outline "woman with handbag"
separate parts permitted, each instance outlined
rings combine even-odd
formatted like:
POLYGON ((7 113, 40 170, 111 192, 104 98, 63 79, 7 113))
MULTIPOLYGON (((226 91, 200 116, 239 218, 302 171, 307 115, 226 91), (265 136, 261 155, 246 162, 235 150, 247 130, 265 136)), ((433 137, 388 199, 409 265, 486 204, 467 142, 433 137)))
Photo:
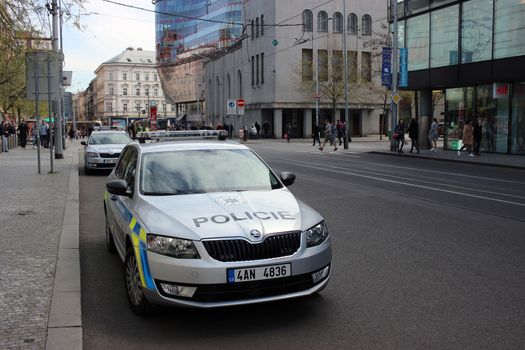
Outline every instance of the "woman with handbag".
POLYGON ((396 148, 398 151, 398 153, 403 153, 403 151, 402 151, 405 141, 405 132, 404 123, 403 119, 400 119, 394 130, 394 138, 396 141, 396 148))

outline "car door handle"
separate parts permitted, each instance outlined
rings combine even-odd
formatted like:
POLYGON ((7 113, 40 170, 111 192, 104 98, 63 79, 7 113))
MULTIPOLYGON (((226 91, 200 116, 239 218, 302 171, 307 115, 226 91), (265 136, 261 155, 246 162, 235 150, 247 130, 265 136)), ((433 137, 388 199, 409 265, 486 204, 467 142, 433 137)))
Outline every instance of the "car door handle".
POLYGON ((115 195, 111 195, 110 198, 112 201, 115 201, 119 198, 115 195))

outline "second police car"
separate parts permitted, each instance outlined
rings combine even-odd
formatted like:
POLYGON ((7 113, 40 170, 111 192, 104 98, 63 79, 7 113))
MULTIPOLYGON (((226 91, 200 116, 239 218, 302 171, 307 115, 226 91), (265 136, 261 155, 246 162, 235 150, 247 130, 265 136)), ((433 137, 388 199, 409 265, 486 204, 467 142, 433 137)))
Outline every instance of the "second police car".
MULTIPOLYGON (((331 249, 329 232, 323 217, 309 206, 294 197, 286 187, 293 184, 295 176, 287 171, 276 175, 260 157, 247 147, 236 143, 222 142, 208 142, 199 140, 140 144, 131 142, 123 151, 118 163, 108 179, 104 201, 107 248, 111 251, 117 251, 124 264, 127 297, 132 310, 139 315, 148 314, 152 304, 175 305, 193 307, 216 307, 264 302, 304 296, 319 292, 327 285, 331 266, 331 249)), ((176 132, 156 132, 145 135, 156 138, 181 134, 176 132)))
POLYGON ((89 137, 87 142, 82 141, 81 144, 85 146, 84 153, 84 166, 86 174, 96 170, 111 169, 115 166, 123 149, 131 140, 126 132, 117 128, 100 128, 93 131, 89 137))

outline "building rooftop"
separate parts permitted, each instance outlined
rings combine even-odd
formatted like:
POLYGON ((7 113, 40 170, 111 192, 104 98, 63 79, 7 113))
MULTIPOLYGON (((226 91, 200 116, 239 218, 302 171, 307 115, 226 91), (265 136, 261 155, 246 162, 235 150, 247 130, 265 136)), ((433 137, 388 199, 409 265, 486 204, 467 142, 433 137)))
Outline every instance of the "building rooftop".
POLYGON ((129 47, 121 53, 109 60, 102 64, 116 64, 114 63, 123 64, 140 64, 149 65, 147 64, 155 65, 156 63, 155 59, 156 55, 156 51, 146 51, 141 48, 134 49, 133 47, 129 47))

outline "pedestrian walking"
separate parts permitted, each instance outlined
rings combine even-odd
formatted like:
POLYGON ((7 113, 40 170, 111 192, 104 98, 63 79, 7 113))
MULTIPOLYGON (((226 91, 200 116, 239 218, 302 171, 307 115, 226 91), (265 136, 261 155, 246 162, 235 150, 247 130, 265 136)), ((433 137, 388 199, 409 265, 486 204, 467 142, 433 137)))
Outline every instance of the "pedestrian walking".
POLYGON ((312 133, 313 145, 311 146, 315 146, 316 145, 316 141, 318 142, 319 146, 321 146, 320 135, 320 127, 316 124, 314 124, 312 129, 312 133))
POLYGON ((430 150, 431 152, 435 152, 437 148, 437 141, 439 134, 438 129, 439 127, 438 122, 436 118, 433 118, 433 120, 429 131, 428 138, 431 144, 431 148, 430 150))
POLYGON ((290 141, 292 130, 292 128, 290 123, 288 123, 286 127, 286 134, 285 134, 288 144, 290 141))
POLYGON ((474 139, 473 132, 473 128, 472 124, 470 120, 467 120, 463 129, 462 140, 463 145, 458 151, 458 156, 460 156, 462 151, 466 149, 468 153, 468 156, 475 156, 472 152, 473 145, 474 139))
POLYGON ((344 136, 344 131, 345 127, 341 120, 338 120, 336 127, 337 129, 337 139, 339 143, 339 146, 343 145, 342 144, 342 139, 344 136))
POLYGON ((474 148, 474 155, 479 156, 480 156, 480 148, 482 140, 482 127, 480 123, 476 120, 474 123, 473 128, 474 148))
POLYGON ((256 120, 254 127, 255 126, 257 133, 257 139, 261 138, 260 137, 260 133, 261 127, 256 120))
POLYGON ((0 124, 0 136, 2 143, 2 151, 4 152, 8 152, 8 138, 7 140, 6 131, 8 134, 7 126, 5 121, 2 121, 0 124))
POLYGON ((46 146, 48 142, 47 140, 48 130, 48 126, 46 122, 44 120, 39 127, 40 140, 41 144, 42 147, 47 148, 47 146, 46 146))
POLYGON ((396 142, 396 148, 399 154, 404 152, 402 151, 405 141, 405 128, 403 119, 400 119, 394 130, 394 138, 396 142))
POLYGON ((27 143, 27 139, 29 132, 28 126, 27 125, 24 118, 23 118, 18 126, 18 131, 20 140, 20 144, 22 149, 25 149, 27 143))
POLYGON ((338 150, 332 133, 332 125, 328 119, 326 120, 325 121, 324 134, 324 138, 323 142, 319 148, 322 152, 325 146, 327 142, 334 146, 334 151, 338 150))
POLYGON ((265 139, 268 138, 269 134, 268 136, 269 128, 269 123, 266 121, 264 121, 262 127, 263 132, 263 136, 265 139))
POLYGON ((36 122, 31 129, 32 141, 33 148, 34 150, 37 146, 38 138, 39 131, 36 122))
POLYGON ((411 139, 411 146, 410 153, 413 153, 413 149, 415 148, 417 152, 418 155, 419 153, 419 149, 418 138, 419 128, 417 120, 414 118, 412 118, 410 123, 408 129, 409 138, 411 139))

